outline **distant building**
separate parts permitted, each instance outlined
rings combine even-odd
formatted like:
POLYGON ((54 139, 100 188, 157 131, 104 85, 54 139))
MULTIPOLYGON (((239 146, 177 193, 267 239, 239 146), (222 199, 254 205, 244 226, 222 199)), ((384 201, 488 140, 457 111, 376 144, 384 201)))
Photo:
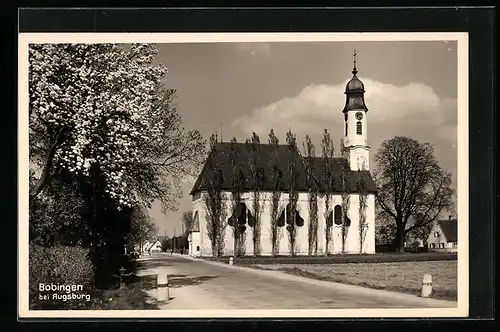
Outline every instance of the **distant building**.
MULTIPOLYGON (((305 158, 298 149, 292 150, 288 145, 280 145, 275 149, 269 144, 259 144, 255 150, 258 166, 264 173, 265 182, 262 189, 260 203, 261 209, 260 255, 271 255, 272 249, 270 230, 271 223, 270 204, 273 189, 271 169, 268 163, 273 156, 277 156, 279 171, 282 175, 281 195, 279 204, 278 223, 281 235, 278 246, 279 255, 290 255, 287 225, 295 214, 297 232, 294 252, 298 255, 308 255, 309 221, 309 209, 308 194, 311 187, 318 187, 318 227, 317 232, 318 246, 317 255, 342 253, 342 229, 347 229, 344 253, 375 253, 375 194, 377 189, 369 170, 369 147, 367 138, 368 110, 364 98, 364 85, 357 76, 356 62, 354 60, 353 77, 345 86, 346 101, 342 111, 344 122, 340 131, 343 135, 345 154, 333 158, 332 172, 335 180, 332 188, 327 188, 324 184, 324 176, 327 166, 322 157, 305 158), (296 210, 292 212, 288 197, 290 178, 288 162, 293 159, 297 160, 297 176, 294 187, 299 196, 296 210), (360 241, 359 187, 360 183, 364 184, 367 195, 365 221, 361 228, 365 230, 364 240, 360 241), (350 206, 347 212, 348 217, 343 228, 343 210, 341 193, 345 189, 350 197, 350 206), (328 189, 332 199, 329 211, 325 210, 325 193, 328 189), (305 165, 311 165, 312 181, 307 180, 307 170, 305 165), (327 244, 324 233, 330 229, 331 239, 327 244), (340 178, 345 174, 346 186, 341 185, 340 178)), ((249 159, 251 155, 247 145, 239 143, 220 142, 216 144, 197 179, 191 192, 193 199, 193 213, 195 217, 197 228, 189 232, 189 253, 194 256, 212 256, 212 248, 207 229, 207 212, 203 196, 207 194, 210 176, 215 171, 222 173, 222 188, 224 196, 229 199, 232 187, 232 165, 229 156, 236 151, 236 163, 241 166, 244 178, 250 179, 249 159)), ((227 224, 240 224, 245 235, 245 255, 253 255, 252 226, 255 219, 252 209, 252 188, 249 180, 245 180, 242 199, 235 211, 231 211, 230 203, 226 205, 227 224)), ((234 255, 234 240, 232 234, 232 226, 226 226, 224 240, 224 255, 234 255)))
POLYGON ((188 232, 188 255, 196 257, 201 256, 201 248, 200 244, 201 240, 200 226, 199 215, 198 211, 196 211, 193 216, 193 222, 192 227, 188 232))
POLYGON ((158 240, 159 240, 162 245, 162 250, 163 250, 167 249, 163 247, 163 244, 166 244, 164 243, 170 240, 170 237, 165 235, 162 236, 158 236, 157 239, 158 240))
POLYGON ((151 253, 154 252, 161 252, 162 250, 162 245, 160 240, 158 239, 149 239, 144 242, 142 246, 142 253, 145 254, 151 253))
POLYGON ((456 252, 457 252, 458 248, 458 239, 457 235, 458 221, 450 216, 449 219, 442 220, 438 220, 435 224, 430 233, 427 240, 429 251, 456 252))

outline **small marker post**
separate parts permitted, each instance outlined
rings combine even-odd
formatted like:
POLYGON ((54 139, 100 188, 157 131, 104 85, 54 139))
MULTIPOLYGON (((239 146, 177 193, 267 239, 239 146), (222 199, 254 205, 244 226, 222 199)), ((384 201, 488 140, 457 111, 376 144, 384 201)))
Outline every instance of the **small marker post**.
POLYGON ((234 259, 232 255, 230 258, 229 256, 229 265, 234 265, 234 259))
POLYGON ((430 297, 432 293, 432 277, 430 274, 426 274, 423 276, 422 285, 421 297, 426 298, 430 297))
POLYGON ((166 274, 162 274, 158 273, 157 276, 157 293, 158 301, 167 301, 170 299, 169 288, 168 275, 166 274))

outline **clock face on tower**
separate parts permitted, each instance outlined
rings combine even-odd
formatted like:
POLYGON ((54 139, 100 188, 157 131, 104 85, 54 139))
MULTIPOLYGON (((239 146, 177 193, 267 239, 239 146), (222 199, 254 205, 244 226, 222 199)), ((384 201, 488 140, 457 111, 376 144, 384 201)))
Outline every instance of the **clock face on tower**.
POLYGON ((356 119, 358 120, 362 120, 363 116, 364 115, 360 112, 357 112, 355 115, 356 119))

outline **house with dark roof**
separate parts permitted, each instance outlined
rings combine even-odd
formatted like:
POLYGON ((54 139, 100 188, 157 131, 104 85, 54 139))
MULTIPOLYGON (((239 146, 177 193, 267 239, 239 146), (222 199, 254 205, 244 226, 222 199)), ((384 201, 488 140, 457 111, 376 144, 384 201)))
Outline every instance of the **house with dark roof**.
POLYGON ((458 220, 451 217, 450 215, 448 219, 440 220, 436 221, 428 237, 427 242, 429 251, 456 252, 458 251, 458 220))
POLYGON ((288 255, 292 253, 305 256, 311 252, 310 246, 314 246, 313 253, 318 255, 346 253, 375 253, 375 194, 377 190, 369 169, 369 148, 367 138, 368 110, 364 98, 364 85, 357 76, 356 60, 354 60, 353 76, 345 88, 346 101, 343 109, 339 104, 339 116, 343 116, 344 123, 340 131, 345 147, 342 155, 329 158, 303 156, 298 149, 285 145, 274 146, 270 144, 216 142, 213 146, 191 191, 193 211, 196 227, 189 232, 189 254, 195 256, 212 256, 213 242, 207 229, 209 217, 205 199, 214 185, 214 174, 217 179, 217 186, 222 192, 224 204, 224 214, 223 255, 237 255, 233 230, 236 226, 244 233, 243 254, 248 255, 288 255), (253 208, 253 189, 252 170, 258 170, 259 178, 260 231, 257 248, 252 241, 256 217, 253 208), (271 200, 274 192, 279 194, 279 208, 276 217, 279 237, 274 247, 271 238, 271 200), (318 192, 317 217, 316 235, 310 234, 309 197, 311 191, 318 192), (243 193, 241 201, 236 208, 231 207, 230 198, 234 180, 234 165, 238 165, 239 183, 243 193), (298 194, 296 211, 292 211, 289 199, 291 185, 298 194), (288 234, 292 230, 295 235, 294 248, 288 234), (294 161, 294 172, 290 172, 290 161, 294 161), (349 197, 349 206, 342 203, 349 197), (290 228, 292 219, 296 227, 290 228), (309 238, 316 238, 313 245, 309 238), (273 181, 277 175, 280 181, 273 181), (363 206, 360 210, 360 200, 363 206))

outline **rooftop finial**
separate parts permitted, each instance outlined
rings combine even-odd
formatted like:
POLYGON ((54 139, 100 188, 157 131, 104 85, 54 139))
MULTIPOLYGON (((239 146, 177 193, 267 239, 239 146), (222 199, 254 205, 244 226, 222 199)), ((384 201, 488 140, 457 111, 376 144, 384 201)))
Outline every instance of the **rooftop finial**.
POLYGON ((358 73, 356 66, 356 58, 357 54, 355 49, 354 48, 353 56, 354 64, 352 73, 355 75, 358 73))

